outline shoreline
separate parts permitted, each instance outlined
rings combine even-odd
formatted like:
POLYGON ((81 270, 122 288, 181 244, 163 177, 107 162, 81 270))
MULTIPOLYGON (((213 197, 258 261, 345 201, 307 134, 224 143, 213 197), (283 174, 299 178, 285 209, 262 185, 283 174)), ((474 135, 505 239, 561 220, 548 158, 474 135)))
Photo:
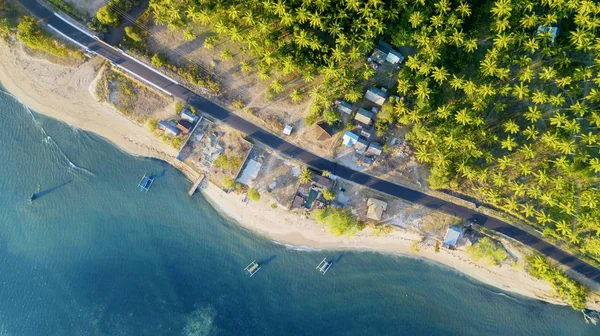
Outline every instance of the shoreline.
MULTIPOLYGON (((148 132, 145 126, 129 120, 109 105, 98 101, 92 91, 101 64, 98 58, 89 60, 79 67, 71 68, 54 64, 46 60, 28 55, 18 43, 10 47, 0 42, 0 81, 5 90, 30 109, 36 112, 64 122, 75 127, 98 134, 122 150, 132 155, 162 159, 178 169, 189 179, 189 174, 174 163, 176 151, 148 132)), ((432 247, 422 247, 419 253, 411 253, 410 244, 416 240, 421 240, 419 235, 397 229, 387 235, 375 236, 368 228, 352 237, 337 237, 327 233, 323 226, 310 219, 304 219, 284 209, 272 209, 264 199, 254 206, 240 206, 239 196, 233 193, 227 194, 210 183, 208 188, 200 190, 206 199, 220 214, 234 220, 241 226, 279 244, 316 249, 345 249, 374 252, 427 260, 453 269, 478 281, 505 291, 555 304, 566 305, 553 294, 549 284, 534 278, 521 269, 506 265, 499 267, 488 267, 470 260, 464 251, 448 251, 444 249, 437 254, 432 247)), ((599 310, 600 305, 589 302, 588 307, 599 310)))

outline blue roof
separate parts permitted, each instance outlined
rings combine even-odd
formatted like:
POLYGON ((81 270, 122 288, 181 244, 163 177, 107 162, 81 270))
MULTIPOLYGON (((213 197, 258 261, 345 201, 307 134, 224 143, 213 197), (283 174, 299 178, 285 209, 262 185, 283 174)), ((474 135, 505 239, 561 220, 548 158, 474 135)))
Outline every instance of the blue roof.
POLYGON ((171 121, 167 127, 167 129, 175 134, 179 134, 181 131, 177 128, 177 124, 175 122, 171 121))
POLYGON ((455 247, 459 238, 461 234, 461 229, 455 226, 449 226, 448 230, 444 238, 444 240, 442 246, 445 247, 455 247))
POLYGON ((351 147, 358 141, 359 137, 358 135, 353 133, 349 131, 346 131, 343 138, 343 144, 349 147, 351 147))

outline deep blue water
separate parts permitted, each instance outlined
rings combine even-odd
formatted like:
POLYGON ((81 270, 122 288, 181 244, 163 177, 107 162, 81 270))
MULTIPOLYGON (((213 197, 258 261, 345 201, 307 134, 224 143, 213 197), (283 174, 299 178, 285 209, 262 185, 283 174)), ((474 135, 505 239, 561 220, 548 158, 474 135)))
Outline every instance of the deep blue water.
POLYGON ((503 293, 431 262, 367 252, 329 251, 301 251, 287 248, 244 230, 221 216, 199 195, 186 196, 190 183, 178 171, 161 161, 132 157, 95 135, 30 112, 11 97, 0 92, 0 264, 0 335, 381 335, 599 335, 600 328, 584 323, 582 315, 569 309, 503 293), (136 185, 144 172, 157 176, 150 192, 141 194, 136 185), (316 265, 325 255, 338 261, 324 277, 315 270, 316 265), (263 269, 251 279, 242 270, 253 258, 262 262, 263 269), (40 197, 31 204, 26 200, 41 184, 40 197))

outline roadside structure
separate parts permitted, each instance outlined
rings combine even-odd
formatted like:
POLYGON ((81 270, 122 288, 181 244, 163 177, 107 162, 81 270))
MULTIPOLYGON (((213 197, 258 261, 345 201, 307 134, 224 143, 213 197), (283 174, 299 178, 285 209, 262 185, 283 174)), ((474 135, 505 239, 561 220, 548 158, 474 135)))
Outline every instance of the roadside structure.
POLYGON ((171 121, 168 125, 165 131, 166 134, 172 136, 178 136, 181 132, 181 130, 177 127, 177 123, 176 123, 173 121, 171 121))
POLYGON ((462 233, 460 228, 456 226, 449 226, 443 241, 442 246, 443 247, 450 249, 454 249, 455 248, 462 233))
POLYGON ((366 213, 367 218, 378 221, 381 221, 385 212, 387 209, 387 203, 381 200, 380 200, 373 198, 369 198, 367 201, 367 215, 366 213))
POLYGON ((352 109, 353 105, 347 102, 343 101, 338 101, 338 103, 337 110, 342 113, 349 115, 352 113, 352 109))
POLYGON ((382 65, 387 61, 392 64, 399 64, 404 60, 404 56, 399 52, 393 49, 391 45, 383 41, 380 41, 374 50, 370 58, 373 61, 382 65))
POLYGON ((317 123, 317 128, 319 129, 320 133, 318 139, 319 140, 327 140, 331 138, 335 133, 334 127, 326 122, 324 121, 320 121, 322 122, 317 123))
POLYGON ((293 126, 291 125, 286 125, 282 133, 285 135, 291 135, 291 134, 293 130, 293 126))
POLYGON ((366 110, 362 108, 360 108, 357 112, 354 118, 357 122, 359 122, 364 125, 369 126, 371 125, 373 116, 373 113, 366 110))
POLYGON ((365 99, 366 99, 380 106, 384 104, 388 97, 386 90, 384 90, 374 87, 370 87, 365 94, 365 99))
POLYGON ((183 119, 188 121, 192 123, 194 123, 198 120, 198 116, 194 115, 191 111, 187 109, 183 109, 181 113, 181 119, 183 119))

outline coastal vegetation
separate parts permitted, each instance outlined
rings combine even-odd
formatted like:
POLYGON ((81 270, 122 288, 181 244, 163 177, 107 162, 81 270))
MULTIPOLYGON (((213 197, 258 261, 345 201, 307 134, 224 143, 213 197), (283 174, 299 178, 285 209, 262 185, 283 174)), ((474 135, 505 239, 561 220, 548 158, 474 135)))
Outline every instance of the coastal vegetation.
POLYGON ((483 260, 487 264, 491 266, 498 265, 502 264, 507 257, 507 254, 503 247, 499 244, 498 244, 488 237, 484 237, 472 245, 467 247, 466 250, 469 255, 472 259, 476 261, 483 260))
POLYGON ((417 46, 415 54, 409 56, 399 76, 397 91, 406 99, 397 101, 381 127, 401 125, 410 129, 406 137, 415 150, 417 159, 431 168, 429 183, 432 188, 446 188, 487 202, 540 229, 547 238, 564 244, 590 259, 600 262, 600 193, 598 186, 600 168, 599 137, 600 115, 595 111, 600 101, 600 81, 596 71, 600 52, 597 36, 599 4, 589 1, 520 1, 498 0, 471 4, 460 1, 423 1, 412 6, 405 21, 401 20, 392 33, 393 44, 417 46), (553 33, 553 27, 558 29, 558 35, 553 33))
POLYGON ((21 17, 17 26, 17 38, 29 48, 37 52, 49 54, 63 58, 70 57, 80 60, 85 58, 82 52, 78 49, 72 48, 59 41, 43 30, 37 20, 31 16, 24 16, 21 17))
POLYGON ((345 235, 350 236, 354 235, 357 231, 362 230, 365 226, 365 224, 357 219, 348 209, 329 207, 315 211, 315 218, 317 221, 322 223, 327 227, 328 231, 337 236, 345 235))
POLYGON ((253 201, 259 201, 261 197, 259 192, 258 192, 256 188, 250 188, 247 193, 248 198, 253 201))
POLYGON ((584 311, 588 293, 588 289, 567 276, 562 270, 545 258, 539 255, 532 255, 527 258, 528 264, 527 271, 535 277, 548 281, 556 292, 559 297, 568 301, 574 310, 584 311))

